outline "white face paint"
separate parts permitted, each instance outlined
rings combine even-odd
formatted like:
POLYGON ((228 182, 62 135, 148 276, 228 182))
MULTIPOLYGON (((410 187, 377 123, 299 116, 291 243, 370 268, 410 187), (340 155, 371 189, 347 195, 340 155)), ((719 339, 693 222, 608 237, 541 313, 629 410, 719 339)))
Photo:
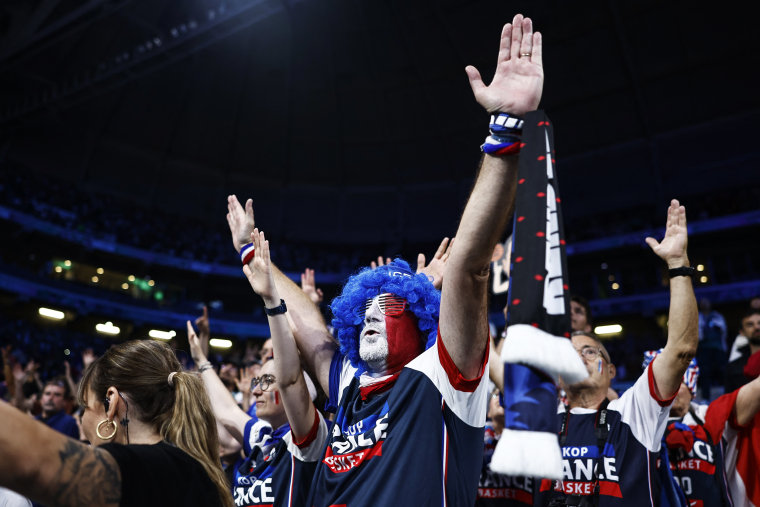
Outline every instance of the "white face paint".
POLYGON ((376 296, 367 310, 365 315, 364 326, 360 334, 359 351, 360 358, 369 365, 370 369, 378 373, 384 372, 389 352, 388 340, 386 326, 385 316, 380 309, 378 301, 380 296, 376 296))

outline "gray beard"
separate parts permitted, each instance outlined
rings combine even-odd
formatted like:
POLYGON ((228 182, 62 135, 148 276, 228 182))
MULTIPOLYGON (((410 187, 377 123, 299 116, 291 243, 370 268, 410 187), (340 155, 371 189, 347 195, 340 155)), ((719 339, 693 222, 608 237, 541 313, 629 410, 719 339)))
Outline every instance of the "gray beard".
POLYGON ((360 342, 359 353, 361 359, 372 369, 376 371, 382 371, 385 367, 385 363, 389 353, 387 340, 378 340, 371 344, 360 342))

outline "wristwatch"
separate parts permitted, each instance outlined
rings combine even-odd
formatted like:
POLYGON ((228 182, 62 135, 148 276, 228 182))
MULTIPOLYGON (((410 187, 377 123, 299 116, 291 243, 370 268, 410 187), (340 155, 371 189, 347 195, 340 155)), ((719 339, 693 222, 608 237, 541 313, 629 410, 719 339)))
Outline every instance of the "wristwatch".
POLYGON ((673 268, 668 270, 669 279, 680 276, 686 276, 694 278, 696 271, 695 267, 681 266, 683 267, 673 268))
POLYGON ((287 308, 283 299, 280 300, 280 305, 276 307, 272 308, 266 308, 265 306, 265 313, 269 316, 273 316, 286 313, 287 312, 287 308))

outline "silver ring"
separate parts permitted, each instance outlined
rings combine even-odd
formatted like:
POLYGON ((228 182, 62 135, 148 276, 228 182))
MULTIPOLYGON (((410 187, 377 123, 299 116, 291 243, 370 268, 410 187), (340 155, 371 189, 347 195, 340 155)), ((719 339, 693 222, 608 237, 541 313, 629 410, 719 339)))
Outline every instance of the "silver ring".
POLYGON ((520 57, 531 57, 532 55, 532 53, 521 53, 520 57))

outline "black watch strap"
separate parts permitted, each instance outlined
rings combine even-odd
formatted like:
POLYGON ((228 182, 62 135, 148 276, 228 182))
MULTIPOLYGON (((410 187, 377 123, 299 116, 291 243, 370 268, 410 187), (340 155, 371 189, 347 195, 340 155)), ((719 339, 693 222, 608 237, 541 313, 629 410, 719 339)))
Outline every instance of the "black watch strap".
POLYGON ((673 268, 668 270, 669 279, 680 276, 686 276, 694 278, 697 270, 693 267, 681 266, 683 267, 673 268))
POLYGON ((280 305, 276 307, 272 308, 266 308, 265 306, 265 313, 269 316, 273 316, 286 313, 287 312, 287 308, 283 299, 280 300, 280 305))

